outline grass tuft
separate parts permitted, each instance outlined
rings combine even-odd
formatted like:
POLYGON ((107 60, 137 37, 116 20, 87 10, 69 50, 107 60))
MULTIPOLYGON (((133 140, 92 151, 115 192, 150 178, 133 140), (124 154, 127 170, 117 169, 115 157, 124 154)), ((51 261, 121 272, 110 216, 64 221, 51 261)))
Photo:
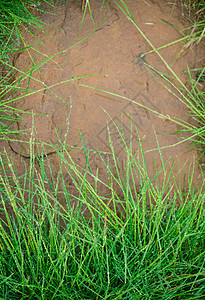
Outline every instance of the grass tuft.
POLYGON ((58 176, 63 183, 62 188, 52 180, 52 170, 46 171, 46 163, 45 158, 38 161, 40 171, 36 175, 35 156, 30 160, 29 170, 19 179, 13 165, 9 159, 14 185, 8 184, 7 172, 1 178, 2 187, 0 233, 0 294, 7 299, 141 299, 197 299, 205 297, 204 288, 205 273, 204 252, 205 230, 204 201, 205 197, 204 188, 192 188, 192 176, 189 177, 189 188, 183 192, 173 192, 173 183, 168 180, 172 177, 172 173, 166 174, 164 164, 154 177, 150 178, 146 171, 146 160, 143 167, 139 164, 138 155, 144 157, 141 145, 137 153, 133 154, 130 147, 124 147, 127 157, 125 176, 122 176, 117 163, 117 159, 110 139, 112 162, 117 172, 113 171, 108 162, 103 161, 107 168, 107 175, 110 183, 105 183, 90 169, 81 169, 75 164, 67 151, 67 147, 62 144, 62 151, 56 150, 67 171, 63 173, 60 168, 58 176), (88 176, 93 178, 98 185, 103 184, 108 190, 107 196, 100 196, 98 189, 90 184, 88 176), (66 182, 67 175, 71 178, 77 192, 72 193, 66 182), (160 188, 157 184, 157 178, 160 173, 164 174, 164 185, 160 188), (136 188, 136 176, 141 184, 136 188))

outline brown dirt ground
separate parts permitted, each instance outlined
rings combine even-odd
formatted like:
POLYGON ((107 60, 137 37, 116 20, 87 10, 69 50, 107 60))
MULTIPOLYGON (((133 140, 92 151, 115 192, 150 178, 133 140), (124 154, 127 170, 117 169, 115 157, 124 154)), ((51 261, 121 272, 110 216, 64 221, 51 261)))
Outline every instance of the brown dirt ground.
MULTIPOLYGON (((188 142, 178 144, 182 138, 188 137, 189 133, 171 134, 182 127, 136 104, 137 102, 159 113, 169 117, 182 119, 189 123, 193 122, 184 104, 172 94, 176 92, 172 85, 167 85, 169 90, 161 85, 166 82, 154 72, 157 80, 152 75, 144 62, 163 73, 170 75, 169 71, 156 53, 147 54, 144 59, 134 60, 142 54, 152 50, 151 46, 117 6, 111 2, 109 8, 105 5, 100 11, 102 1, 92 1, 92 8, 93 16, 97 30, 92 34, 94 27, 90 16, 87 12, 79 33, 82 16, 82 12, 79 5, 71 1, 64 6, 61 2, 54 8, 48 8, 51 14, 44 14, 39 18, 47 24, 45 28, 47 34, 34 30, 35 38, 24 32, 24 40, 27 45, 36 45, 28 51, 22 51, 15 60, 15 65, 18 69, 23 71, 43 61, 47 57, 54 56, 32 73, 33 80, 28 78, 21 82, 22 93, 29 83, 29 89, 34 91, 41 90, 39 94, 33 94, 15 102, 15 108, 41 114, 32 118, 32 114, 23 114, 23 120, 15 124, 16 128, 23 130, 31 129, 33 122, 35 127, 35 137, 42 143, 51 143, 59 146, 59 140, 56 131, 63 141, 67 134, 67 145, 83 148, 80 130, 87 148, 106 152, 110 152, 107 124, 109 127, 110 133, 120 166, 125 171, 126 159, 126 153, 122 150, 121 143, 117 130, 111 120, 111 117, 119 129, 122 122, 126 144, 130 142, 130 115, 135 126, 132 133, 133 154, 138 149, 139 145, 136 128, 137 128, 145 155, 148 172, 152 177, 154 161, 156 169, 160 169, 161 163, 158 151, 146 152, 157 147, 156 136, 160 147, 175 145, 161 150, 164 161, 171 157, 170 161, 165 167, 169 171, 172 161, 176 159, 172 173, 177 174, 181 166, 187 162, 181 173, 181 179, 186 181, 189 165, 197 155, 196 151, 187 152, 188 142), (97 90, 88 88, 81 85, 85 85, 108 91, 120 97, 97 90), (71 80, 52 87, 55 83, 71 80)), ((155 47, 159 47, 172 42, 182 37, 180 33, 173 27, 162 21, 163 19, 182 31, 188 24, 181 14, 180 8, 173 4, 177 1, 149 0, 144 1, 132 0, 125 1, 135 20, 137 25, 155 47)), ((159 51, 163 58, 171 67, 184 84, 188 86, 188 76, 184 72, 187 67, 191 68, 202 67, 205 49, 193 46, 185 49, 174 62, 184 43, 180 42, 159 51)), ((9 155, 15 159, 15 164, 20 175, 24 170, 24 162, 29 163, 29 142, 30 135, 21 134, 20 138, 24 143, 10 140, 6 146, 9 155)), ((105 167, 96 153, 90 153, 90 166, 94 172, 98 167, 100 177, 105 181, 107 177, 105 167)), ((60 163, 59 157, 52 148, 45 146, 45 151, 48 155, 48 160, 55 178, 58 172, 60 163)), ((75 162, 81 166, 85 166, 85 157, 83 151, 68 147, 69 153, 75 162)), ((199 169, 196 165, 195 172, 195 179, 200 185, 201 179, 201 174, 199 169)), ((104 154, 104 159, 112 156, 109 154, 104 154)), ((72 187, 72 183, 67 176, 68 182, 72 187)))

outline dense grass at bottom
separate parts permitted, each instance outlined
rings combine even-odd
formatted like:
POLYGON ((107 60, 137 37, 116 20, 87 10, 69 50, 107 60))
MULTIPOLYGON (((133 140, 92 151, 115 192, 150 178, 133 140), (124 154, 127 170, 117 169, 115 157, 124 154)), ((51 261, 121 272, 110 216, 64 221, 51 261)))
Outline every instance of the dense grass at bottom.
MULTIPOLYGON (((81 171, 72 161, 63 160, 63 155, 59 153, 76 188, 79 192, 78 196, 72 195, 65 183, 66 179, 60 169, 57 184, 50 180, 43 161, 39 164, 41 172, 34 180, 35 169, 31 162, 30 168, 22 178, 15 177, 15 171, 10 161, 15 185, 12 189, 6 172, 1 178, 1 189, 2 193, 1 204, 0 239, 0 291, 1 299, 122 299, 204 299, 205 295, 205 248, 204 187, 192 187, 192 172, 187 190, 183 192, 174 188, 171 175, 167 174, 164 167, 155 174, 164 173, 164 181, 162 187, 157 186, 157 175, 153 178, 149 178, 145 171, 145 167, 140 166, 139 161, 128 151, 130 164, 127 162, 126 178, 122 179, 119 171, 117 177, 108 166, 108 176, 110 180, 110 192, 102 198, 98 194, 97 187, 93 188, 87 178, 88 170, 81 171), (135 181, 134 173, 141 183, 141 188, 137 190, 133 189, 130 177, 135 181), (118 196, 113 187, 114 182, 122 188, 124 201, 118 196), (85 208, 89 213, 90 217, 85 218, 85 208), (24 188, 26 180, 30 188, 24 188), (9 207, 13 209, 13 215, 10 214, 9 207), (60 189, 59 181, 63 184, 60 189), (119 203, 121 208, 121 217, 119 203)), ((101 180, 96 175, 90 173, 97 183, 101 180)), ((2 174, 6 165, 2 163, 2 174)), ((113 161, 117 159, 113 152, 113 161)))

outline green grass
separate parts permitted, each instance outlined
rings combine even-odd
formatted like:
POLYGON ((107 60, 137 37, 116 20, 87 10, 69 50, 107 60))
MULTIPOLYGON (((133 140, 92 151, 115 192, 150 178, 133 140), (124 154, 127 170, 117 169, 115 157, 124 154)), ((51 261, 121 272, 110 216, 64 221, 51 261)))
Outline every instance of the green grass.
MULTIPOLYGON (((12 104, 15 102, 15 93, 19 90, 19 86, 22 80, 23 80, 32 74, 32 69, 26 72, 21 72, 21 76, 18 78, 15 77, 16 72, 18 71, 15 67, 13 61, 15 55, 26 49, 28 52, 30 47, 26 46, 22 37, 21 31, 25 30, 32 34, 33 34, 33 29, 36 28, 41 31, 44 31, 43 27, 43 23, 39 21, 38 17, 34 16, 34 12, 38 11, 39 15, 44 12, 40 5, 44 2, 48 3, 52 6, 52 1, 48 1, 42 0, 43 1, 28 0, 24 1, 14 0, 1 0, 0 3, 0 117, 0 140, 7 139, 10 134, 15 136, 18 132, 12 129, 12 124, 20 118, 23 112, 17 111, 12 104)), ((40 41, 36 41, 37 44, 40 41)))
MULTIPOLYGON (((204 285, 205 281, 205 267, 204 254, 205 228, 204 201, 205 197, 204 186, 198 187, 193 185, 193 173, 190 166, 189 179, 187 189, 182 192, 180 186, 176 185, 177 179, 173 177, 172 168, 168 174, 165 170, 167 164, 162 162, 162 168, 156 171, 156 175, 151 179, 146 172, 146 163, 141 144, 137 153, 132 153, 132 145, 124 146, 124 150, 127 156, 126 169, 122 177, 122 171, 118 167, 118 160, 110 140, 111 149, 110 163, 114 163, 116 170, 111 169, 108 163, 104 161, 107 171, 108 183, 103 183, 98 176, 87 168, 83 171, 72 161, 72 157, 65 159, 68 154, 66 145, 61 145, 62 150, 58 154, 61 161, 66 167, 66 171, 59 170, 57 183, 52 182, 52 170, 46 172, 46 161, 41 159, 39 163, 40 173, 35 175, 35 161, 34 156, 26 173, 19 179, 10 160, 10 167, 13 174, 13 187, 9 181, 6 170, 1 177, 1 183, 3 187, 1 206, 6 218, 0 220, 0 293, 3 299, 162 299, 203 299, 205 295, 204 285), (78 193, 72 194, 65 178, 68 173, 78 193), (99 196, 98 185, 105 185, 108 191, 106 196, 99 196), (163 183, 160 189, 157 183, 158 174, 163 174, 163 183), (96 184, 92 187, 88 178, 93 177, 96 184), (139 164, 139 156, 143 157, 144 165, 139 164), (137 178, 140 184, 137 189, 135 183, 137 178), (14 214, 9 213, 12 206, 14 214), (30 187, 26 189, 26 181, 30 187), (59 181, 63 183, 60 189, 59 181)), ((86 152, 89 158, 88 148, 86 152)))
POLYGON ((1 0, 0 7, 0 47, 3 52, 9 53, 9 50, 17 46, 20 47, 21 45, 20 31, 23 29, 26 30, 32 34, 32 31, 34 27, 40 30, 44 31, 43 27, 43 23, 39 21, 37 17, 34 14, 35 10, 41 13, 44 12, 40 5, 43 3, 49 3, 51 6, 53 1, 39 0, 41 1, 29 0, 20 1, 18 0, 1 0))
MULTIPOLYGON (((187 186, 183 187, 179 184, 180 173, 175 177, 172 172, 174 165, 167 171, 166 166, 170 161, 164 162, 159 148, 162 167, 151 177, 146 171, 146 163, 141 142, 136 153, 132 153, 132 143, 126 146, 123 132, 119 132, 127 159, 124 170, 120 169, 111 138, 110 144, 109 163, 101 153, 96 153, 104 164, 107 174, 108 182, 102 182, 98 173, 94 173, 89 163, 90 150, 85 148, 86 164, 84 169, 75 164, 68 152, 67 144, 61 144, 60 150, 52 145, 62 163, 58 175, 55 179, 51 168, 47 168, 48 160, 42 153, 34 154, 34 141, 30 140, 30 164, 24 174, 19 177, 9 156, 5 162, 6 153, 1 153, 0 182, 0 300, 23 299, 113 299, 205 299, 205 221, 204 204, 205 194, 204 183, 201 187, 194 183, 194 163, 189 169, 187 186), (74 194, 67 184, 68 174, 75 189, 74 194), (107 188, 107 194, 100 196, 100 186, 107 188), (162 185, 158 183, 158 176, 163 178, 162 185)), ((32 75, 41 66, 34 64, 17 78, 13 79, 13 74, 17 71, 9 59, 9 55, 25 48, 30 52, 30 47, 23 43, 20 33, 22 26, 32 32, 30 25, 34 25, 43 30, 42 24, 29 13, 27 6, 37 1, 1 1, 0 6, 5 9, 5 17, 1 11, 0 17, 1 47, 0 62, 4 67, 4 75, 0 80, 0 139, 6 139, 19 133, 12 130, 12 123, 21 117, 22 112, 16 110, 10 103, 20 99, 16 94, 22 81, 34 79, 32 75)), ((180 100, 188 107, 193 118, 198 121, 199 126, 193 126, 180 120, 171 119, 182 126, 182 130, 190 131, 190 143, 201 149, 203 154, 205 144, 204 93, 200 91, 191 70, 187 69, 191 88, 187 90, 167 64, 168 69, 180 85, 180 89, 176 86, 180 100)), ((198 14, 197 22, 190 25, 190 35, 182 37, 187 44, 200 42, 204 36, 203 29, 204 20, 198 14)), ((194 5, 197 11, 202 15, 204 10, 204 1, 184 1, 190 7, 194 5)), ((139 30, 123 0, 117 2, 138 31, 139 30)), ((172 84, 168 77, 147 65, 152 75, 158 74, 172 84)), ((84 11, 90 12, 92 18, 92 2, 85 1, 84 11)), ((43 91, 32 91, 27 85, 23 97, 43 91)), ((46 57, 42 64, 56 57, 46 57)), ((159 50, 153 47, 153 51, 160 55, 159 50)), ((204 69, 196 71, 203 73, 204 69)), ((51 91, 51 87, 45 87, 51 91)))

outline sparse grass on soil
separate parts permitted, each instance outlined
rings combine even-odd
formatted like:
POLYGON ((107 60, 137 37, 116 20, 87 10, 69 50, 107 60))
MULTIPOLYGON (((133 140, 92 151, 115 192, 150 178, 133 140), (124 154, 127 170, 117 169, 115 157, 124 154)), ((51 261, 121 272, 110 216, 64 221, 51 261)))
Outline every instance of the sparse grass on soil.
MULTIPOLYGON (((204 207, 205 191, 204 186, 193 186, 194 163, 190 166, 187 185, 185 189, 176 183, 178 178, 173 176, 172 167, 169 174, 164 170, 167 162, 161 161, 162 166, 151 179, 146 171, 146 164, 141 142, 137 153, 132 153, 132 144, 126 146, 122 132, 118 132, 121 138, 127 156, 126 169, 122 174, 110 138, 110 145, 116 177, 99 152, 98 154, 106 166, 108 183, 101 182, 97 174, 93 174, 89 165, 89 150, 85 150, 87 164, 84 170, 76 165, 63 143, 60 150, 55 149, 73 182, 78 195, 72 194, 66 184, 64 173, 60 168, 57 183, 53 179, 52 170, 45 167, 47 158, 42 153, 37 157, 34 153, 34 140, 30 140, 30 164, 25 174, 19 177, 11 160, 7 156, 7 163, 1 158, 0 189, 1 193, 0 220, 0 299, 104 299, 205 299, 205 221, 204 207), (98 195, 98 185, 106 185, 108 193, 102 197, 98 195), (159 188, 158 175, 163 175, 163 185, 159 188), (95 187, 91 186, 89 178, 95 181, 95 187), (8 166, 13 177, 7 175, 8 166), (143 163, 139 164, 139 157, 143 158, 143 163), (137 188, 135 184, 136 178, 139 183, 137 188), (8 214, 12 206, 13 214, 8 214), (36 169, 36 161, 38 165, 38 173, 36 169), (116 191, 120 191, 120 196, 116 191)), ((19 51, 17 45, 21 39, 19 26, 36 24, 30 12, 22 17, 21 12, 26 2, 30 5, 37 5, 40 1, 0 1, 0 7, 9 9, 0 15, 1 51, 0 62, 6 75, 0 79, 0 113, 1 117, 0 138, 5 140, 12 131, 11 127, 6 125, 8 121, 14 121, 21 116, 21 112, 15 111, 11 104, 14 93, 19 88, 19 80, 32 75, 32 70, 27 70, 20 79, 13 81, 12 76, 14 69, 8 57, 13 51, 19 51), (10 5, 15 2, 15 6, 10 5)), ((198 120, 198 128, 184 123, 184 129, 191 132, 190 141, 194 140, 194 144, 203 150, 205 145, 205 117, 204 92, 199 90, 191 70, 187 70, 190 77, 191 91, 184 87, 179 91, 181 98, 189 108, 194 118, 198 120)), ((187 38, 187 42, 203 42, 204 35, 203 22, 199 16, 198 23, 191 24, 200 30, 198 35, 192 32, 192 38, 187 38)), ((190 9, 193 4, 198 11, 198 16, 204 12, 204 1, 185 1, 190 9)), ((119 2, 134 26, 138 29, 123 1, 119 2)), ((196 70, 203 75, 204 69, 196 70)), ((86 9, 91 4, 86 1, 86 9)), ((152 71, 158 71, 146 66, 152 71)))
MULTIPOLYGON (((159 50, 167 47, 171 44, 157 48, 155 48, 146 36, 140 29, 136 23, 131 13, 128 9, 123 1, 114 1, 116 4, 123 12, 133 25, 141 34, 153 50, 147 53, 144 53, 142 57, 152 52, 156 53, 172 76, 172 80, 165 74, 163 74, 145 62, 144 63, 149 71, 155 79, 159 81, 156 75, 157 74, 170 85, 175 88, 175 92, 173 93, 179 101, 183 103, 189 109, 190 115, 193 119, 198 122, 198 126, 192 124, 188 124, 182 120, 177 120, 164 115, 163 117, 168 120, 180 124, 182 129, 175 133, 188 131, 190 135, 189 139, 193 148, 199 149, 199 161, 204 168, 204 159, 202 159, 205 155, 205 87, 204 89, 205 81, 205 65, 202 64, 201 68, 192 70, 187 67, 187 71, 189 78, 190 87, 188 88, 180 79, 164 59, 159 50), (178 83, 176 84, 173 83, 173 78, 178 83), (197 70, 197 76, 195 75, 197 70)), ((183 31, 186 33, 180 32, 183 36, 178 40, 170 44, 177 43, 183 41, 184 45, 180 52, 175 59, 188 47, 190 47, 201 42, 205 45, 205 1, 181 1, 182 9, 182 15, 183 13, 183 8, 186 7, 186 14, 191 15, 192 11, 196 18, 195 22, 192 21, 187 17, 190 21, 191 26, 183 31)), ((168 85, 166 86, 162 83, 163 86, 168 89, 168 85)), ((174 26, 174 24, 170 24, 170 26, 174 26)), ((133 101, 130 98, 129 101, 133 101)), ((167 147, 173 147, 171 145, 167 147)))

